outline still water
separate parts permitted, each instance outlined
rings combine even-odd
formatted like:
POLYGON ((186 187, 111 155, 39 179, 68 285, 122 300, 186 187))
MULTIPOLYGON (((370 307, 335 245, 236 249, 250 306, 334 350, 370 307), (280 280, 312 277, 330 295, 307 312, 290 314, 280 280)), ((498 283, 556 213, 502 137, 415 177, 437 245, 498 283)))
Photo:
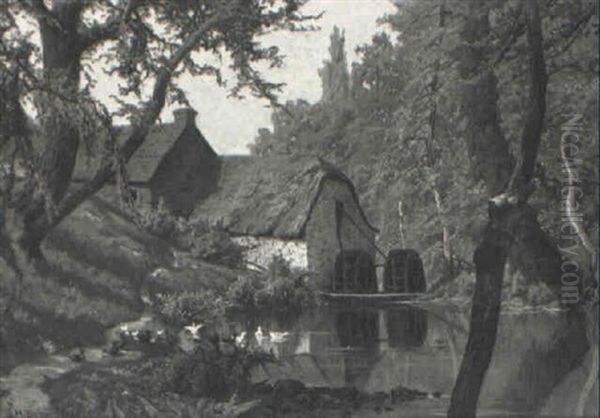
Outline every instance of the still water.
MULTIPOLYGON (((389 414, 396 417, 445 416, 451 391, 459 368, 462 354, 468 335, 468 311, 451 305, 398 305, 379 308, 358 308, 339 305, 325 306, 296 318, 263 318, 252 325, 253 330, 258 323, 265 337, 260 339, 260 346, 277 356, 277 363, 263 365, 254 372, 253 381, 275 381, 279 379, 298 379, 308 386, 353 387, 368 393, 390 390, 398 386, 414 389, 437 395, 426 399, 405 403, 389 414)), ((502 315, 493 359, 480 395, 479 416, 502 416, 527 417, 536 415, 531 410, 547 409, 552 415, 561 416, 539 392, 548 373, 536 371, 536 356, 549 346, 558 329, 567 325, 564 313, 538 310, 537 312, 519 312, 502 315)), ((576 402, 577 390, 576 386, 559 395, 555 403, 576 402)), ((357 411, 354 416, 369 416, 357 411)), ((259 344, 254 337, 252 344, 259 344)), ((553 367, 547 363, 542 367, 553 367)), ((385 412, 376 416, 387 416, 385 412)))

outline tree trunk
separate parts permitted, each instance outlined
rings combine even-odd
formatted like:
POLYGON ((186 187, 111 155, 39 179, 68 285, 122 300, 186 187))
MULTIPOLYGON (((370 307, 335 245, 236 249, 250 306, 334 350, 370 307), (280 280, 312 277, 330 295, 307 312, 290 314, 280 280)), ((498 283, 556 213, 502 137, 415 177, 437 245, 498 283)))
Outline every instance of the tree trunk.
POLYGON ((452 271, 452 252, 449 233, 448 225, 446 217, 443 209, 441 197, 439 192, 435 184, 432 188, 434 196, 436 207, 436 212, 439 220, 442 233, 442 246, 444 258, 448 264, 448 266, 452 271))
POLYGON ((60 27, 45 20, 40 20, 40 29, 43 53, 43 73, 44 81, 56 94, 49 93, 42 99, 41 104, 45 113, 42 118, 43 137, 46 142, 39 163, 41 174, 50 197, 53 202, 58 202, 64 195, 69 185, 75 164, 79 143, 79 131, 72 110, 74 106, 69 101, 78 102, 74 99, 79 95, 81 63, 80 42, 77 31, 80 18, 80 6, 75 2, 67 0, 54 1, 53 12, 57 17, 60 27))
MULTIPOLYGON (((484 180, 490 194, 488 226, 474 256, 476 268, 476 282, 468 341, 458 377, 452 394, 448 417, 457 418, 475 418, 479 393, 492 356, 495 343, 500 310, 503 275, 508 252, 515 243, 527 252, 525 260, 532 260, 530 267, 523 274, 547 274, 533 279, 543 278, 557 291, 561 282, 556 280, 560 273, 560 255, 540 227, 534 211, 526 203, 531 190, 531 177, 541 136, 545 110, 545 94, 547 79, 545 68, 540 16, 536 0, 528 0, 528 26, 527 35, 530 64, 530 82, 528 110, 521 139, 521 159, 515 165, 508 152, 508 145, 501 132, 497 107, 497 80, 492 70, 486 68, 486 51, 482 45, 489 34, 488 5, 485 0, 471 1, 471 12, 462 34, 465 44, 459 65, 461 76, 465 81, 462 110, 467 122, 465 135, 473 163, 474 174, 484 180), (512 175, 509 170, 514 167, 512 175)), ((567 350, 570 354, 565 362, 572 366, 580 356, 578 350, 567 350)))
MULTIPOLYGON (((476 269, 476 281, 471 312, 469 335, 461 365, 452 394, 448 417, 455 418, 468 418, 475 417, 480 390, 492 357, 493 350, 495 345, 501 302, 501 296, 505 263, 512 239, 507 227, 513 218, 518 218, 518 213, 514 213, 514 208, 512 213, 508 213, 491 219, 486 230, 482 241, 476 250, 474 257, 476 269)), ((496 208, 491 208, 490 213, 494 212, 496 208)))
POLYGON ((76 113, 79 101, 81 46, 77 31, 80 20, 80 3, 69 0, 58 0, 53 3, 52 14, 56 19, 41 17, 39 21, 42 49, 43 79, 45 91, 38 97, 38 107, 41 118, 41 137, 45 142, 37 161, 33 185, 20 200, 18 208, 23 218, 22 227, 18 243, 28 257, 34 259, 41 257, 41 243, 49 231, 45 217, 51 217, 55 206, 61 201, 69 187, 75 166, 80 138, 76 113))

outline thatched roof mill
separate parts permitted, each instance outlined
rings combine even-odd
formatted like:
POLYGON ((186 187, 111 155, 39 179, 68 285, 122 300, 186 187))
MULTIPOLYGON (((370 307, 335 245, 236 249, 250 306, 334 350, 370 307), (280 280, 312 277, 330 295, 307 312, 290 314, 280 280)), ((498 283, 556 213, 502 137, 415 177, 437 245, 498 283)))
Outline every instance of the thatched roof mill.
POLYGON ((308 219, 322 190, 324 179, 334 179, 340 181, 347 185, 359 211, 361 219, 373 231, 378 231, 368 221, 366 216, 360 207, 352 182, 340 171, 326 162, 315 157, 293 158, 283 156, 267 157, 237 156, 222 156, 219 179, 215 192, 198 204, 192 216, 204 219, 211 224, 219 224, 228 231, 236 235, 268 236, 287 239, 303 238, 308 219))

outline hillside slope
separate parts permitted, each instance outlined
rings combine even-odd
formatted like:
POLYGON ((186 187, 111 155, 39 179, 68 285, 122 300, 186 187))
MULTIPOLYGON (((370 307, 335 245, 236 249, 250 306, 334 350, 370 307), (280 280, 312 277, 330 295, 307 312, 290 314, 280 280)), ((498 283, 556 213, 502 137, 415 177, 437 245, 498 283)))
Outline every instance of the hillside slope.
MULTIPOLYGON (((187 258, 168 243, 139 229, 127 215, 99 198, 92 198, 81 206, 58 227, 47 240, 43 249, 47 260, 34 277, 28 276, 23 280, 20 300, 0 325, 0 373, 4 374, 16 364, 37 354, 79 346, 103 343, 105 329, 120 323, 138 318, 146 308, 141 296, 180 290, 223 289, 238 277, 241 272, 187 258), (161 267, 162 274, 151 273, 161 267)), ((0 302, 5 305, 15 281, 4 266, 0 266, 0 302)))

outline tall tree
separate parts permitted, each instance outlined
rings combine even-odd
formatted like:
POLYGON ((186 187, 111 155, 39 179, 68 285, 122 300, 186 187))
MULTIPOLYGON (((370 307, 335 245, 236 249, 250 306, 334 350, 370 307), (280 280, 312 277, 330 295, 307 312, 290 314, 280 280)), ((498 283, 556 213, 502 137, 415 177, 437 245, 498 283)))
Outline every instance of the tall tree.
MULTIPOLYGON (((547 73, 538 0, 527 0, 525 26, 529 64, 527 113, 523 121, 518 158, 513 160, 500 126, 497 104, 498 96, 496 76, 490 63, 490 55, 483 42, 490 34, 489 2, 473 0, 461 34, 465 42, 459 53, 459 70, 464 82, 462 101, 463 116, 466 121, 466 138, 476 174, 485 182, 490 195, 487 227, 474 255, 476 270, 476 282, 471 314, 470 331, 461 366, 452 395, 448 417, 475 417, 479 393, 494 350, 499 315, 504 268, 510 249, 515 246, 525 252, 526 265, 520 266, 525 274, 534 279, 543 279, 559 296, 560 290, 560 253, 538 224, 536 211, 527 204, 534 187, 533 180, 537 157, 542 135, 546 105, 547 73)), ((583 334, 575 332, 571 343, 561 339, 561 343, 580 347, 566 354, 571 357, 552 379, 554 385, 572 366, 572 361, 586 352, 589 343, 583 334)), ((572 329, 581 330, 585 322, 577 306, 574 316, 579 319, 572 324, 572 329)))
POLYGON ((347 61, 345 49, 345 34, 335 25, 333 31, 330 37, 330 47, 329 45, 330 60, 325 62, 323 67, 319 70, 319 74, 322 84, 322 102, 334 102, 347 100, 349 93, 349 74, 347 65, 347 61))

